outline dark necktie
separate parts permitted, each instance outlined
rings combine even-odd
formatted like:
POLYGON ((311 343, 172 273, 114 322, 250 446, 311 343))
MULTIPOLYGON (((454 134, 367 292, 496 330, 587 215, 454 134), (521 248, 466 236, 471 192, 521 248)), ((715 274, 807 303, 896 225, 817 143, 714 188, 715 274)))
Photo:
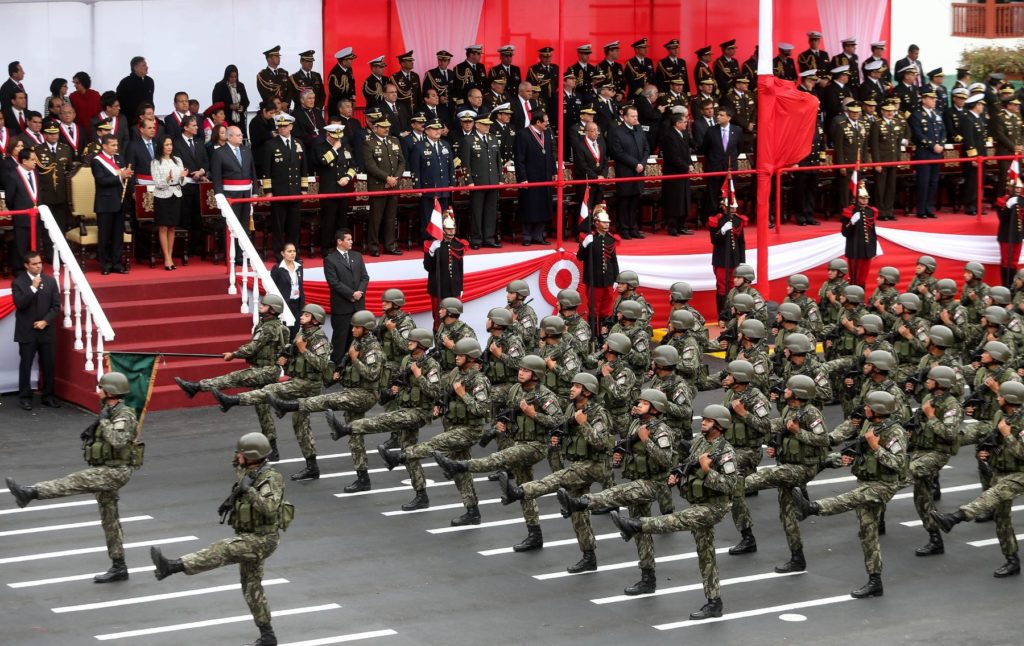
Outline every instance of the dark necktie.
POLYGON ((153 158, 154 154, 152 141, 150 140, 146 142, 146 147, 150 158, 153 158))
POLYGON ((192 138, 188 139, 188 143, 190 151, 190 152, 194 157, 195 153, 194 140, 195 139, 192 138))
POLYGON ((27 175, 27 179, 30 187, 33 192, 35 191, 34 180, 32 173, 28 173, 27 175))

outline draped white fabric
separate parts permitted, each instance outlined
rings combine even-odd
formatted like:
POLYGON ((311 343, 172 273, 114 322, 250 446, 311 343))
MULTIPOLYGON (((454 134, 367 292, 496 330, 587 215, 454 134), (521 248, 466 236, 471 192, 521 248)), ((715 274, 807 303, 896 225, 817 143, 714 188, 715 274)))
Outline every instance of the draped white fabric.
MULTIPOLYGON (((416 61, 414 69, 422 76, 429 69, 436 66, 435 52, 444 49, 456 55, 452 65, 461 60, 461 53, 466 47, 475 43, 484 0, 395 0, 405 49, 413 51, 416 61)), ((391 66, 393 61, 387 61, 391 66)))
POLYGON ((878 227, 877 235, 910 250, 925 254, 967 262, 974 261, 984 264, 999 264, 1000 260, 999 244, 994 235, 966 235, 933 233, 878 227))
POLYGON ((887 0, 817 0, 817 4, 824 41, 821 46, 832 55, 842 51, 841 40, 851 36, 856 37, 858 44, 857 52, 861 61, 871 54, 870 43, 879 40, 886 16, 888 5, 887 0))

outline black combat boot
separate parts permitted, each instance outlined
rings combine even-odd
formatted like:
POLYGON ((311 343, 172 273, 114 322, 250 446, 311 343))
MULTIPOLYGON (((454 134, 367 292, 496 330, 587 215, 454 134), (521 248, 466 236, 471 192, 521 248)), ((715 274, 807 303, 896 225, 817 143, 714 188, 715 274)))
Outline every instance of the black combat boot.
POLYGON ((22 486, 17 484, 14 479, 7 477, 6 482, 7 486, 11 494, 15 497, 17 505, 21 508, 25 507, 33 500, 38 499, 38 489, 34 486, 22 486))
POLYGON ((295 412, 299 410, 299 402, 296 400, 283 400, 270 393, 267 397, 267 401, 273 410, 277 418, 284 418, 288 412, 295 412))
POLYGON ((278 641, 271 625, 267 624, 268 625, 258 625, 260 632, 260 637, 255 641, 247 646, 278 646, 278 641))
POLYGON ((276 437, 269 440, 271 448, 271 452, 268 457, 269 462, 278 462, 280 458, 276 437))
POLYGON ((564 517, 568 517, 575 512, 585 511, 588 507, 588 502, 585 495, 581 497, 574 497, 564 488, 559 488, 556 494, 556 496, 561 506, 561 512, 564 517))
POLYGON ((344 493, 354 493, 363 491, 367 491, 371 489, 371 483, 366 469, 356 470, 357 479, 343 489, 344 493))
POLYGON ((240 397, 236 395, 228 395, 215 388, 214 387, 211 391, 213 395, 220 405, 221 412, 226 412, 240 403, 240 397))
POLYGON ((173 574, 184 572, 183 564, 180 559, 168 559, 163 556, 160 547, 152 546, 150 550, 151 559, 155 566, 154 576, 157 580, 161 580, 173 574))
POLYGON ((496 471, 491 473, 486 476, 487 480, 491 482, 495 482, 499 481, 500 475, 504 472, 496 471))
POLYGON ((454 526, 479 525, 481 521, 481 516, 477 505, 473 505, 468 507, 467 506, 465 513, 458 517, 451 520, 449 525, 454 526))
POLYGON ((966 517, 962 510, 959 509, 952 513, 942 513, 935 509, 930 512, 932 518, 939 524, 943 532, 948 533, 952 530, 953 526, 966 520, 966 517))
POLYGON ((109 570, 101 574, 97 575, 93 579, 95 583, 107 583, 126 580, 129 580, 129 573, 124 559, 114 559, 109 570))
POLYGON ((1006 557, 1006 563, 992 573, 995 578, 1003 578, 1011 576, 1019 575, 1021 571, 1020 562, 1018 554, 1014 553, 1006 557))
POLYGON ((640 533, 641 529, 641 524, 639 520, 628 517, 621 517, 617 511, 611 511, 611 518, 613 523, 619 531, 624 541, 630 541, 636 533, 640 533))
POLYGON ((350 425, 340 420, 334 415, 333 411, 328 410, 326 413, 326 418, 328 425, 331 429, 330 436, 332 440, 336 441, 343 437, 350 435, 352 429, 350 425))
POLYGON ((389 450, 391 450, 400 447, 399 435, 397 431, 391 433, 388 439, 383 445, 389 450))
POLYGON ((175 376, 175 382, 190 399, 194 397, 196 393, 200 392, 202 390, 199 382, 185 380, 175 376))
POLYGON ((937 471, 934 476, 932 484, 933 486, 933 493, 932 497, 933 501, 940 501, 942 496, 939 479, 939 474, 937 471))
POLYGON ((699 610, 690 614, 689 617, 690 620, 703 620, 705 619, 721 617, 723 613, 723 605, 720 598, 716 598, 714 599, 708 599, 706 604, 699 610))
POLYGON ((750 528, 741 530, 741 541, 733 547, 729 548, 728 553, 731 555, 738 555, 750 553, 755 553, 757 550, 756 540, 750 528))
POLYGON ((388 470, 389 471, 393 470, 396 466, 406 464, 406 459, 404 451, 402 451, 395 453, 389 450, 384 443, 377 447, 378 453, 388 470))
POLYGON ((571 574, 575 574, 583 572, 593 571, 597 571, 597 561, 595 551, 591 550, 583 552, 582 558, 575 564, 567 568, 567 572, 571 574))
POLYGON ((634 596, 642 594, 650 594, 656 591, 656 578, 654 569, 641 569, 641 580, 631 586, 624 588, 624 595, 634 596))
POLYGON ((526 538, 513 546, 514 552, 524 552, 539 549, 543 547, 543 539, 540 525, 527 525, 528 529, 528 534, 526 538))
POLYGON ((305 458, 306 466, 302 471, 295 473, 290 476, 290 479, 294 481, 315 480, 320 477, 320 471, 317 462, 316 455, 305 458))
POLYGON ((429 499, 425 490, 426 489, 415 490, 415 496, 410 502, 406 503, 401 506, 401 511, 411 511, 428 508, 430 505, 429 499))
POLYGON ((455 474, 467 472, 468 468, 465 461, 452 460, 439 451, 434 451, 433 456, 437 463, 441 468, 444 475, 447 479, 452 479, 455 474))
POLYGON ((794 572, 801 572, 806 570, 806 562, 802 549, 791 551, 791 557, 789 561, 774 567, 774 571, 777 573, 782 574, 794 572))
POLYGON ((803 494, 799 488, 793 488, 791 492, 797 511, 798 520, 803 521, 808 515, 819 515, 820 509, 817 502, 809 501, 803 494))
POLYGON ((499 472, 498 482, 501 494, 501 504, 508 505, 514 502, 523 500, 524 495, 521 487, 510 481, 507 473, 503 472, 499 472))
POLYGON ((869 580, 865 585, 855 590, 850 593, 853 598, 859 598, 878 597, 883 596, 883 587, 880 574, 869 574, 869 580))
POLYGON ((929 542, 925 545, 915 550, 915 554, 918 556, 926 556, 942 554, 944 553, 944 544, 940 532, 934 531, 929 533, 929 542))

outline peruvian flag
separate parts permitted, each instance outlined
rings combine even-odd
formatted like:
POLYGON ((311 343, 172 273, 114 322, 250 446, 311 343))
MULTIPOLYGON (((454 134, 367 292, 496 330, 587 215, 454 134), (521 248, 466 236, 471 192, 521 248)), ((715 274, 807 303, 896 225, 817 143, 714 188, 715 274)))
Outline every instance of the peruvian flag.
POLYGON ((858 191, 858 186, 859 166, 854 168, 854 169, 850 176, 850 187, 851 193, 854 199, 856 199, 858 191))
POLYGON ((1017 181, 1020 177, 1020 162, 1019 158, 1013 160, 1010 165, 1008 171, 1007 177, 1008 183, 1012 183, 1017 181))
POLYGON ((580 210, 579 221, 580 224, 584 223, 590 216, 589 205, 589 185, 585 188, 585 192, 582 201, 580 210))
POLYGON ((735 189, 732 176, 729 174, 726 181, 722 185, 722 200, 726 202, 727 205, 731 203, 732 198, 735 194, 735 189))
POLYGON ((424 252, 432 255, 436 249, 440 246, 440 241, 443 237, 443 217, 439 200, 435 198, 433 210, 429 221, 426 228, 427 233, 434 239, 431 241, 424 241, 424 252))

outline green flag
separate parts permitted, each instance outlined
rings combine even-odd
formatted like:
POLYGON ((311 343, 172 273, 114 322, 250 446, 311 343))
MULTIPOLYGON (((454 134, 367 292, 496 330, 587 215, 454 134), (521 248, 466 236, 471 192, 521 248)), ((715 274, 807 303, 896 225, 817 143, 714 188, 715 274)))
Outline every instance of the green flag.
POLYGON ((107 354, 107 372, 120 372, 127 377, 130 388, 129 392, 125 397, 125 403, 136 411, 139 428, 142 424, 155 382, 158 368, 158 354, 124 354, 112 352, 107 354))

